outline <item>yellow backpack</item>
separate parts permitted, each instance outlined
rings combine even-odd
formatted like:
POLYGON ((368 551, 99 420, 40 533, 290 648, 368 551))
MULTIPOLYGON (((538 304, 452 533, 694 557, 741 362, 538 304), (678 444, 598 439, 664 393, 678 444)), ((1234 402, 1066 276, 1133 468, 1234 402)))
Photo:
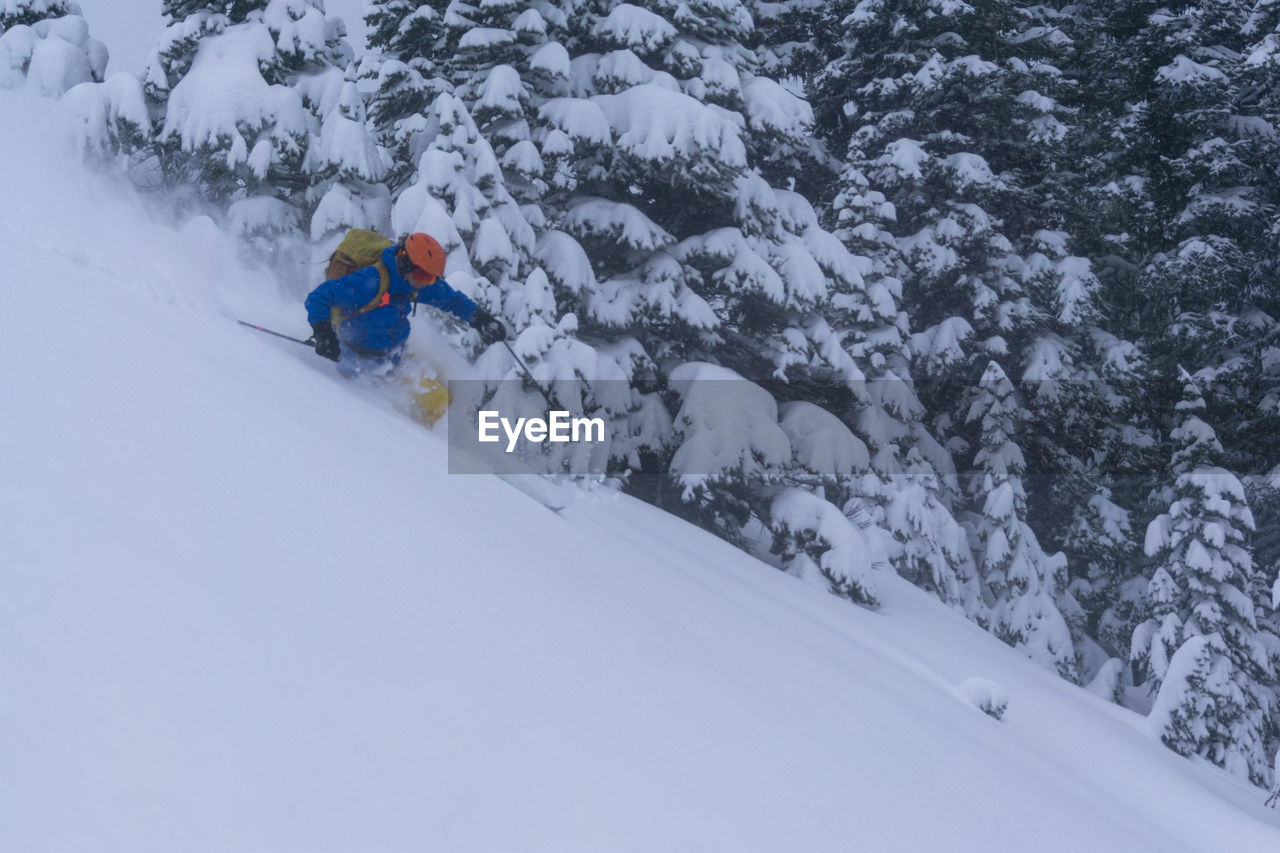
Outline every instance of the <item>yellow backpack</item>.
POLYGON ((344 320, 357 316, 389 303, 389 271, 381 259, 381 251, 393 245, 393 241, 372 230, 354 228, 349 230, 330 257, 325 272, 326 280, 338 279, 366 266, 374 266, 379 272, 379 290, 371 301, 355 311, 343 314, 340 308, 333 308, 331 319, 335 327, 344 320))

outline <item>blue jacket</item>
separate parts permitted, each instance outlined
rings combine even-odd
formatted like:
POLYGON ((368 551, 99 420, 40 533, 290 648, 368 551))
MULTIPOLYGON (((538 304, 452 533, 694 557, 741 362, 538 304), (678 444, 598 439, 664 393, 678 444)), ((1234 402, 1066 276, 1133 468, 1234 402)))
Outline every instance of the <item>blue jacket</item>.
MULTIPOLYGON (((339 329, 339 336, 343 343, 358 350, 385 352, 401 346, 408 339, 410 328, 408 317, 418 301, 449 312, 469 324, 477 307, 471 299, 455 290, 443 278, 422 288, 414 288, 396 270, 394 245, 382 251, 382 260, 389 272, 388 303, 367 312, 343 321, 339 329)), ((367 266, 337 279, 327 280, 314 289, 305 300, 309 323, 329 322, 334 307, 345 313, 357 312, 377 296, 380 279, 376 266, 367 266)))

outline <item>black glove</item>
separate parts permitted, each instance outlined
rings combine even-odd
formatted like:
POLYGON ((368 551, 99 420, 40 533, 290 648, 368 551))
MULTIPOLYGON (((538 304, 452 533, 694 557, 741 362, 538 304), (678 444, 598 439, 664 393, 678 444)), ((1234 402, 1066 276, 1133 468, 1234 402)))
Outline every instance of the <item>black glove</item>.
POLYGON ((501 322, 483 308, 476 307, 471 323, 472 327, 477 331, 485 344, 493 344, 504 341, 508 338, 507 330, 501 322))
POLYGON ((327 322, 313 323, 314 345, 316 354, 335 362, 339 361, 341 357, 341 349, 338 337, 331 323, 327 322))

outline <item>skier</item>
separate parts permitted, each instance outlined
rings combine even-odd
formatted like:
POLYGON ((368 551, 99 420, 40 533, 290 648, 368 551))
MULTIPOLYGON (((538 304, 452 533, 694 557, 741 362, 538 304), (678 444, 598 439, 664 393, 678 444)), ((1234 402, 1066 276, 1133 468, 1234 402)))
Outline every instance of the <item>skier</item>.
POLYGON ((349 377, 365 371, 384 372, 399 365, 410 330, 409 317, 419 302, 447 311, 475 328, 486 344, 499 343, 508 337, 503 324, 469 298, 453 289, 442 277, 445 265, 445 250, 432 236, 415 232, 401 241, 382 250, 379 261, 318 285, 306 298, 305 305, 313 332, 315 353, 338 363, 338 370, 349 377))

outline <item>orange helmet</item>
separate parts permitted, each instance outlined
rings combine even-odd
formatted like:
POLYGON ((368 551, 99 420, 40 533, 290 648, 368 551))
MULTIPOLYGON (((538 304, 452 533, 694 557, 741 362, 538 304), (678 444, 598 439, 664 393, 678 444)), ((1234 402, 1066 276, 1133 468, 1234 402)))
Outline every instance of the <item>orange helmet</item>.
POLYGON ((429 277, 432 281, 442 276, 445 268, 445 250, 436 239, 424 233, 413 233, 407 236, 402 245, 402 250, 408 261, 415 268, 412 272, 415 283, 426 284, 431 283, 422 279, 429 277), (417 275, 418 271, 425 273, 425 277, 417 275))

